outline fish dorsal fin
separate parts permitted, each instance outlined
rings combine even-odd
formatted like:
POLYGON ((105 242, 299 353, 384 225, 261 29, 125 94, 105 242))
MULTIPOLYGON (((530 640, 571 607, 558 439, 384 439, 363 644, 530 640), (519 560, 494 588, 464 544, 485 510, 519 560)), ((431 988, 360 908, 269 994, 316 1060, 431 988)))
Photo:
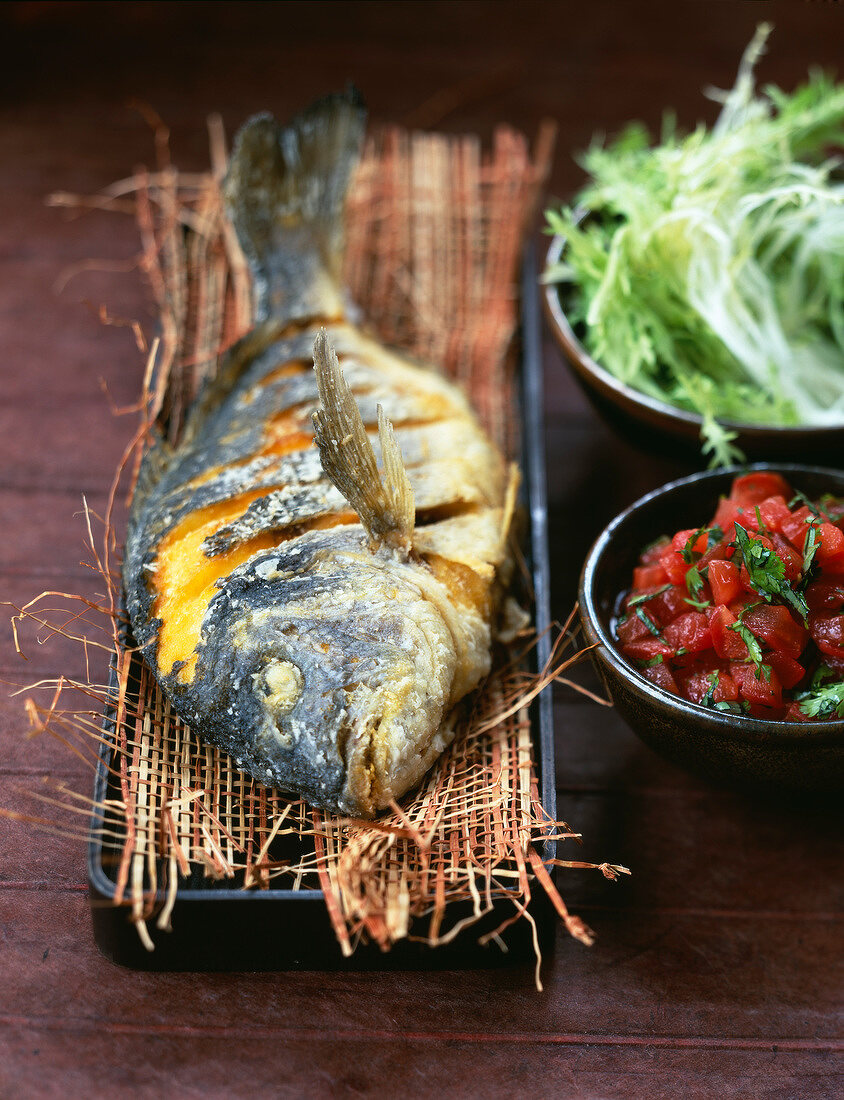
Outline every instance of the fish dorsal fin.
POLYGON ((414 498, 392 425, 378 405, 378 425, 385 476, 379 474, 375 453, 366 431, 358 406, 341 370, 335 353, 323 328, 314 341, 314 363, 321 407, 314 415, 315 433, 324 472, 357 513, 373 544, 389 546, 405 556, 410 555, 415 517, 414 498))

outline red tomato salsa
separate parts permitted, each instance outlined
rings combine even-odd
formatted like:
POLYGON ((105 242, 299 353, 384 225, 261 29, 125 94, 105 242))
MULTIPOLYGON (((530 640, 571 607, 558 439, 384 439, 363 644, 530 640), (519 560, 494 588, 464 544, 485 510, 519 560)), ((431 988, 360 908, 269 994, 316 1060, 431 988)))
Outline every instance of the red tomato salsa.
POLYGON ((642 552, 615 629, 621 652, 653 683, 694 703, 725 711, 783 721, 834 720, 844 718, 844 500, 827 496, 813 502, 793 490, 781 475, 764 471, 738 476, 708 524, 660 539, 642 552))

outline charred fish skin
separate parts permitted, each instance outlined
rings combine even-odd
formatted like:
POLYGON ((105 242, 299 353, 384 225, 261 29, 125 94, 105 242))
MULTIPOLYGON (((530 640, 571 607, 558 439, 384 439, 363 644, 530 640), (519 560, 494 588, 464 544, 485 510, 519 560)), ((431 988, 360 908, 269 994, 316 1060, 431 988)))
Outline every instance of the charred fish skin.
POLYGON ((178 448, 153 439, 143 463, 130 517, 124 560, 126 602, 136 641, 175 709, 199 735, 220 747, 260 782, 302 795, 313 806, 369 818, 418 782, 452 738, 456 706, 489 671, 493 610, 510 564, 506 541, 510 511, 507 472, 499 453, 481 431, 462 393, 436 373, 387 350, 345 321, 339 284, 344 196, 362 141, 364 112, 355 93, 323 99, 284 129, 265 115, 248 122, 237 139, 225 187, 230 213, 254 276, 256 327, 224 358, 217 378, 199 395, 178 448))

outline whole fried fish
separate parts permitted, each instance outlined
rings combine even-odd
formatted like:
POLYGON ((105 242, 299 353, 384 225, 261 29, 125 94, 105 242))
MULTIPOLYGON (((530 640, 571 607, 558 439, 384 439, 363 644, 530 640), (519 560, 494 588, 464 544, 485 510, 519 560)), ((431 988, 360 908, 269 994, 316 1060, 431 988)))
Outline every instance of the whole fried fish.
POLYGON ((283 129, 269 116, 256 116, 240 131, 224 187, 229 213, 253 272, 257 323, 226 357, 216 378, 198 398, 177 449, 157 439, 145 455, 132 507, 124 563, 127 606, 136 640, 175 709, 200 735, 219 746, 260 782, 300 794, 313 805, 369 818, 419 781, 453 736, 455 708, 489 670, 492 622, 510 566, 506 540, 515 487, 499 453, 481 431, 462 393, 440 376, 379 345, 347 320, 341 288, 344 198, 363 141, 364 111, 355 93, 326 97, 283 129))

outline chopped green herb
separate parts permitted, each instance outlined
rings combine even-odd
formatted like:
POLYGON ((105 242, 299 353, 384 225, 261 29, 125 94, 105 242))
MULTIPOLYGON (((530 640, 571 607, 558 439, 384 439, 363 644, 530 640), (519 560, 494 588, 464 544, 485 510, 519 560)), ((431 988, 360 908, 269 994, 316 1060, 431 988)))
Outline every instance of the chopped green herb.
POLYGON ((707 535, 706 552, 723 540, 725 534, 719 525, 700 527, 688 538, 680 554, 686 563, 690 564, 702 558, 702 552, 696 551, 694 547, 701 535, 707 535))
POLYGON ((709 678, 707 691, 701 701, 701 705, 709 707, 715 706, 714 694, 719 682, 719 675, 716 669, 709 678))
POLYGON ((808 606, 803 596, 795 591, 785 577, 785 565, 776 553, 757 540, 751 539, 746 530, 737 521, 735 526, 736 538, 735 542, 736 554, 733 560, 739 559, 746 567, 752 588, 768 602, 772 602, 772 597, 777 596, 794 609, 805 623, 808 616, 808 606))
POLYGON ((667 536, 663 535, 649 543, 642 548, 641 557, 659 547, 669 548, 670 544, 670 540, 667 536))
POLYGON ((659 596, 673 586, 670 584, 666 584, 653 592, 649 593, 644 593, 632 598, 628 602, 628 608, 635 608, 659 596))
MULTIPOLYGON (((827 518, 815 504, 800 490, 795 490, 793 495, 788 504, 789 509, 793 510, 798 503, 803 505, 808 508, 810 512, 815 518, 823 521, 827 518)), ((811 522, 807 516, 806 523, 811 522)))
POLYGON ((729 626, 730 630, 738 634, 744 642, 747 647, 749 659, 756 665, 757 677, 762 667, 762 652, 761 647, 757 639, 746 625, 741 620, 741 615, 737 621, 729 626))
POLYGON ((741 714, 749 713, 750 708, 749 703, 745 700, 737 702, 731 701, 723 701, 714 704, 714 709, 725 712, 741 714))
POLYGON ((808 584, 813 566, 816 553, 820 543, 817 528, 814 524, 810 524, 808 528, 803 551, 803 563, 802 578, 800 587, 803 588, 808 584))
POLYGON ((703 579, 696 565, 692 565, 686 572, 685 582, 687 589, 695 601, 703 588, 703 579))
POLYGON ((825 514, 830 522, 837 523, 844 517, 844 500, 826 492, 820 499, 825 514))
POLYGON ((684 602, 697 610, 702 611, 712 606, 710 600, 699 600, 692 597, 684 597, 684 602))
POLYGON ((699 528, 688 538, 681 552, 681 556, 686 563, 689 564, 698 559, 700 555, 695 553, 694 547, 699 537, 707 531, 707 528, 699 528))
POLYGON ((839 679, 829 683, 825 682, 836 675, 827 665, 821 665, 813 677, 810 688, 797 694, 795 698, 804 714, 811 718, 828 718, 834 715, 844 719, 844 680, 839 679))
POLYGON ((651 634, 658 638, 663 638, 659 628, 647 614, 642 607, 636 607, 635 612, 636 616, 640 619, 647 628, 651 634))
POLYGON ((659 654, 649 659, 639 659, 638 662, 641 667, 646 668, 650 668, 663 663, 663 655, 659 654))

